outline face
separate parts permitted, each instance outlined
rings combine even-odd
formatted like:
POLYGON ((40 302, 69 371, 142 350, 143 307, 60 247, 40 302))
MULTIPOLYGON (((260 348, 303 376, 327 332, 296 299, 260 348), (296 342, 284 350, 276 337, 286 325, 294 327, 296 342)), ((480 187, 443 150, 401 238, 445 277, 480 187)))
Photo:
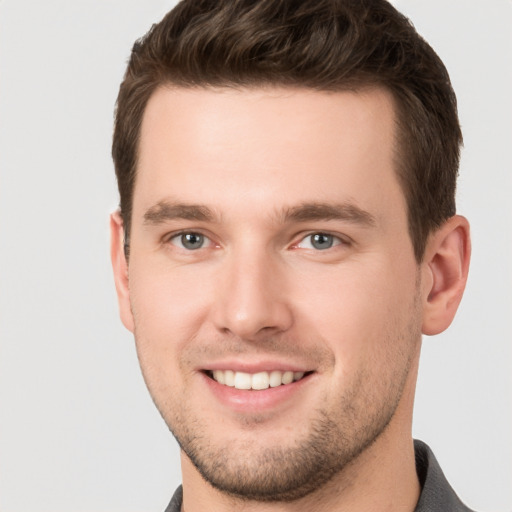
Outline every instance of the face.
POLYGON ((141 367, 152 398, 185 454, 207 481, 230 494, 260 500, 295 500, 340 474, 390 427, 411 384, 410 373, 418 354, 421 325, 418 270, 408 232, 405 200, 394 171, 395 124, 392 99, 385 91, 323 93, 303 90, 272 89, 232 90, 162 88, 151 97, 142 124, 138 170, 134 193, 126 303, 121 305, 123 320, 134 331, 141 367))

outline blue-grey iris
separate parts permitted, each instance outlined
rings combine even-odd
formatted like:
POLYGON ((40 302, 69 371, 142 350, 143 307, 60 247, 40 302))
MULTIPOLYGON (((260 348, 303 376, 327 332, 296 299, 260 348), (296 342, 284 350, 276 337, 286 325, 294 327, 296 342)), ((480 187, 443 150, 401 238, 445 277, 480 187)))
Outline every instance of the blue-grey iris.
POLYGON ((181 242, 184 248, 191 250, 198 249, 202 247, 204 243, 204 236, 200 234, 196 233, 185 233, 181 235, 181 242))
POLYGON ((331 235, 323 233, 317 233, 312 235, 311 236, 311 244, 315 249, 322 250, 328 249, 332 247, 334 242, 334 237, 331 235))

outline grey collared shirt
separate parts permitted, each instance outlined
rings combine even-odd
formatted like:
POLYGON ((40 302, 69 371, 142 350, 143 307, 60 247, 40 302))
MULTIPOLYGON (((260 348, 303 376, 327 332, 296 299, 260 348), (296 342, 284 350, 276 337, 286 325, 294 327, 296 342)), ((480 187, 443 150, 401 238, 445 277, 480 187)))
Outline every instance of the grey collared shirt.
MULTIPOLYGON (((427 445, 421 441, 415 440, 414 444, 415 448, 416 468, 418 476, 422 489, 419 500, 414 512, 474 512, 464 505, 458 497, 446 479, 433 453, 427 445)), ((165 512, 180 512, 182 504, 182 488, 180 485, 174 494, 165 512)))
POLYGON ((421 441, 415 439, 414 443, 415 447, 416 469, 422 490, 416 507, 415 512, 474 512, 463 504, 446 479, 433 453, 427 445, 421 441))

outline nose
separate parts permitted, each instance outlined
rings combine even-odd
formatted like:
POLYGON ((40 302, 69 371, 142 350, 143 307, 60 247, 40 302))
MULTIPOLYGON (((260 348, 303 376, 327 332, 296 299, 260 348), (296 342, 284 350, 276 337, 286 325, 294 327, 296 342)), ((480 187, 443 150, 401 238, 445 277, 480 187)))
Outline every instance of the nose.
POLYGON ((248 251, 243 254, 233 254, 223 262, 223 268, 217 277, 221 282, 217 289, 213 311, 213 316, 216 328, 224 333, 228 332, 242 339, 252 340, 286 331, 293 324, 293 318, 287 294, 285 270, 283 264, 263 251, 248 251))

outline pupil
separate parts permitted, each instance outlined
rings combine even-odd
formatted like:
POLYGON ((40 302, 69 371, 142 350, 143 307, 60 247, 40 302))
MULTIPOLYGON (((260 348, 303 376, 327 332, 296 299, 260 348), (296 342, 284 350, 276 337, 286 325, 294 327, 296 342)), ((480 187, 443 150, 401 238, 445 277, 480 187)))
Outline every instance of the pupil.
POLYGON ((201 247, 203 243, 203 236, 199 234, 195 233, 188 233, 182 235, 182 243, 185 248, 190 249, 197 249, 201 247))
POLYGON ((317 249, 321 249, 319 250, 326 249, 332 247, 333 241, 333 237, 330 235, 325 234, 321 233, 318 233, 313 235, 312 240, 312 245, 317 249))

